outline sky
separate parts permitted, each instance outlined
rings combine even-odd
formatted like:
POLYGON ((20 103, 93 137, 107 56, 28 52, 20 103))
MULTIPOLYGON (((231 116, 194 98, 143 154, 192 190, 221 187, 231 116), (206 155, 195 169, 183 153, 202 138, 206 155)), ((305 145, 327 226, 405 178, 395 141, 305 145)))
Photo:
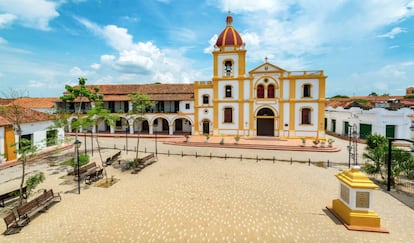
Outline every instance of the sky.
POLYGON ((225 27, 225 20, 229 10, 233 18, 233 25, 242 37, 247 49, 247 72, 263 63, 266 56, 270 63, 288 71, 321 70, 327 75, 326 92, 327 97, 338 95, 368 95, 373 92, 379 94, 404 95, 407 87, 414 85, 414 0, 254 0, 199 0, 195 1, 175 0, 0 0, 0 97, 6 97, 13 90, 30 97, 59 97, 64 91, 65 84, 76 85, 79 77, 88 78, 87 84, 141 84, 158 82, 165 83, 191 83, 195 81, 211 80, 213 61, 211 51, 218 35, 225 27))

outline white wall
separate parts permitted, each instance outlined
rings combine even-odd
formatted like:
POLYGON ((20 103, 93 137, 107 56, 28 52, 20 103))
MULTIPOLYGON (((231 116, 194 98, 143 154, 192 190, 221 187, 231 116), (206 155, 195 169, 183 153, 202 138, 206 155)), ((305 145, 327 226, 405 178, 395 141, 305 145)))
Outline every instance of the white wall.
POLYGON ((408 108, 405 108, 393 111, 380 108, 375 108, 368 110, 363 110, 359 108, 355 108, 345 109, 341 107, 334 108, 330 107, 326 107, 325 112, 325 118, 327 118, 327 131, 332 131, 332 119, 336 119, 336 129, 335 133, 341 135, 345 135, 344 123, 347 121, 351 125, 356 124, 359 134, 359 124, 372 124, 372 134, 379 134, 385 136, 386 134, 386 125, 395 125, 395 137, 405 139, 413 139, 410 128, 412 122, 408 115, 414 114, 414 111, 408 108))

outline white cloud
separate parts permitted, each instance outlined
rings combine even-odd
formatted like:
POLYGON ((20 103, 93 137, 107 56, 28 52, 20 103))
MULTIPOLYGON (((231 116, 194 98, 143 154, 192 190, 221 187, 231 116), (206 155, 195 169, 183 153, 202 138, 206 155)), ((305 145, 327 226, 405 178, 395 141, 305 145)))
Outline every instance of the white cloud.
POLYGON ((50 30, 49 21, 59 16, 59 14, 57 11, 58 3, 50 1, 42 0, 2 0, 0 3, 0 11, 4 12, 9 15, 9 23, 10 21, 10 15, 14 16, 13 20, 27 27, 43 30, 50 30))
POLYGON ((12 14, 8 13, 4 14, 0 14, 0 29, 5 27, 11 24, 16 18, 16 16, 12 14))
MULTIPOLYGON (((126 28, 119 27, 115 25, 100 26, 86 19, 75 17, 80 23, 100 37, 104 39, 106 43, 118 52, 116 55, 110 54, 103 54, 100 59, 101 65, 99 71, 104 72, 106 67, 110 67, 120 74, 118 82, 122 80, 124 82, 135 82, 143 80, 146 82, 184 82, 188 79, 193 80, 200 77, 200 73, 192 71, 189 66, 191 62, 184 57, 185 49, 171 50, 158 48, 152 41, 140 42, 134 42, 133 37, 126 28)), ((191 39, 194 34, 190 31, 185 31, 181 38, 191 39)))
POLYGON ((1 37, 0 38, 0 45, 4 45, 8 43, 7 40, 1 37))
POLYGON ((70 71, 70 75, 73 77, 87 77, 89 73, 90 72, 81 70, 81 68, 74 66, 76 67, 73 67, 70 71))
POLYGON ((94 63, 95 64, 91 64, 90 67, 94 70, 99 70, 101 66, 100 64, 94 63))
POLYGON ((407 32, 407 30, 403 28, 397 27, 394 28, 390 31, 386 33, 381 35, 377 35, 377 37, 382 38, 387 38, 394 39, 397 34, 398 36, 398 34, 407 32))
POLYGON ((226 11, 239 12, 263 12, 263 11, 272 13, 277 12, 286 11, 289 5, 287 0, 281 0, 277 1, 273 0, 257 0, 253 1, 249 0, 227 0, 221 1, 212 1, 212 3, 218 6, 222 9, 226 11))

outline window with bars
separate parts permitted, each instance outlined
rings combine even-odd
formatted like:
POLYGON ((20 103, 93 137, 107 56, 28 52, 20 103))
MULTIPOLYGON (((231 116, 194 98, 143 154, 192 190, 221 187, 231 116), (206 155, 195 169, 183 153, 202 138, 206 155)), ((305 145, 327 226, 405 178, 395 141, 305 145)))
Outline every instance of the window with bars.
POLYGON ((309 84, 305 84, 303 87, 303 97, 311 97, 311 85, 309 84))

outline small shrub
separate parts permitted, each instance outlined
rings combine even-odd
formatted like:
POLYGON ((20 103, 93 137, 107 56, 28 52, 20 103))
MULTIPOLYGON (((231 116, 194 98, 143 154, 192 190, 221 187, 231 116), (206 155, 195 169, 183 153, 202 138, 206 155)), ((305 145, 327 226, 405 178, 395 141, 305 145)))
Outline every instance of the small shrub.
POLYGON ((224 145, 224 138, 221 138, 220 143, 222 145, 224 145))

